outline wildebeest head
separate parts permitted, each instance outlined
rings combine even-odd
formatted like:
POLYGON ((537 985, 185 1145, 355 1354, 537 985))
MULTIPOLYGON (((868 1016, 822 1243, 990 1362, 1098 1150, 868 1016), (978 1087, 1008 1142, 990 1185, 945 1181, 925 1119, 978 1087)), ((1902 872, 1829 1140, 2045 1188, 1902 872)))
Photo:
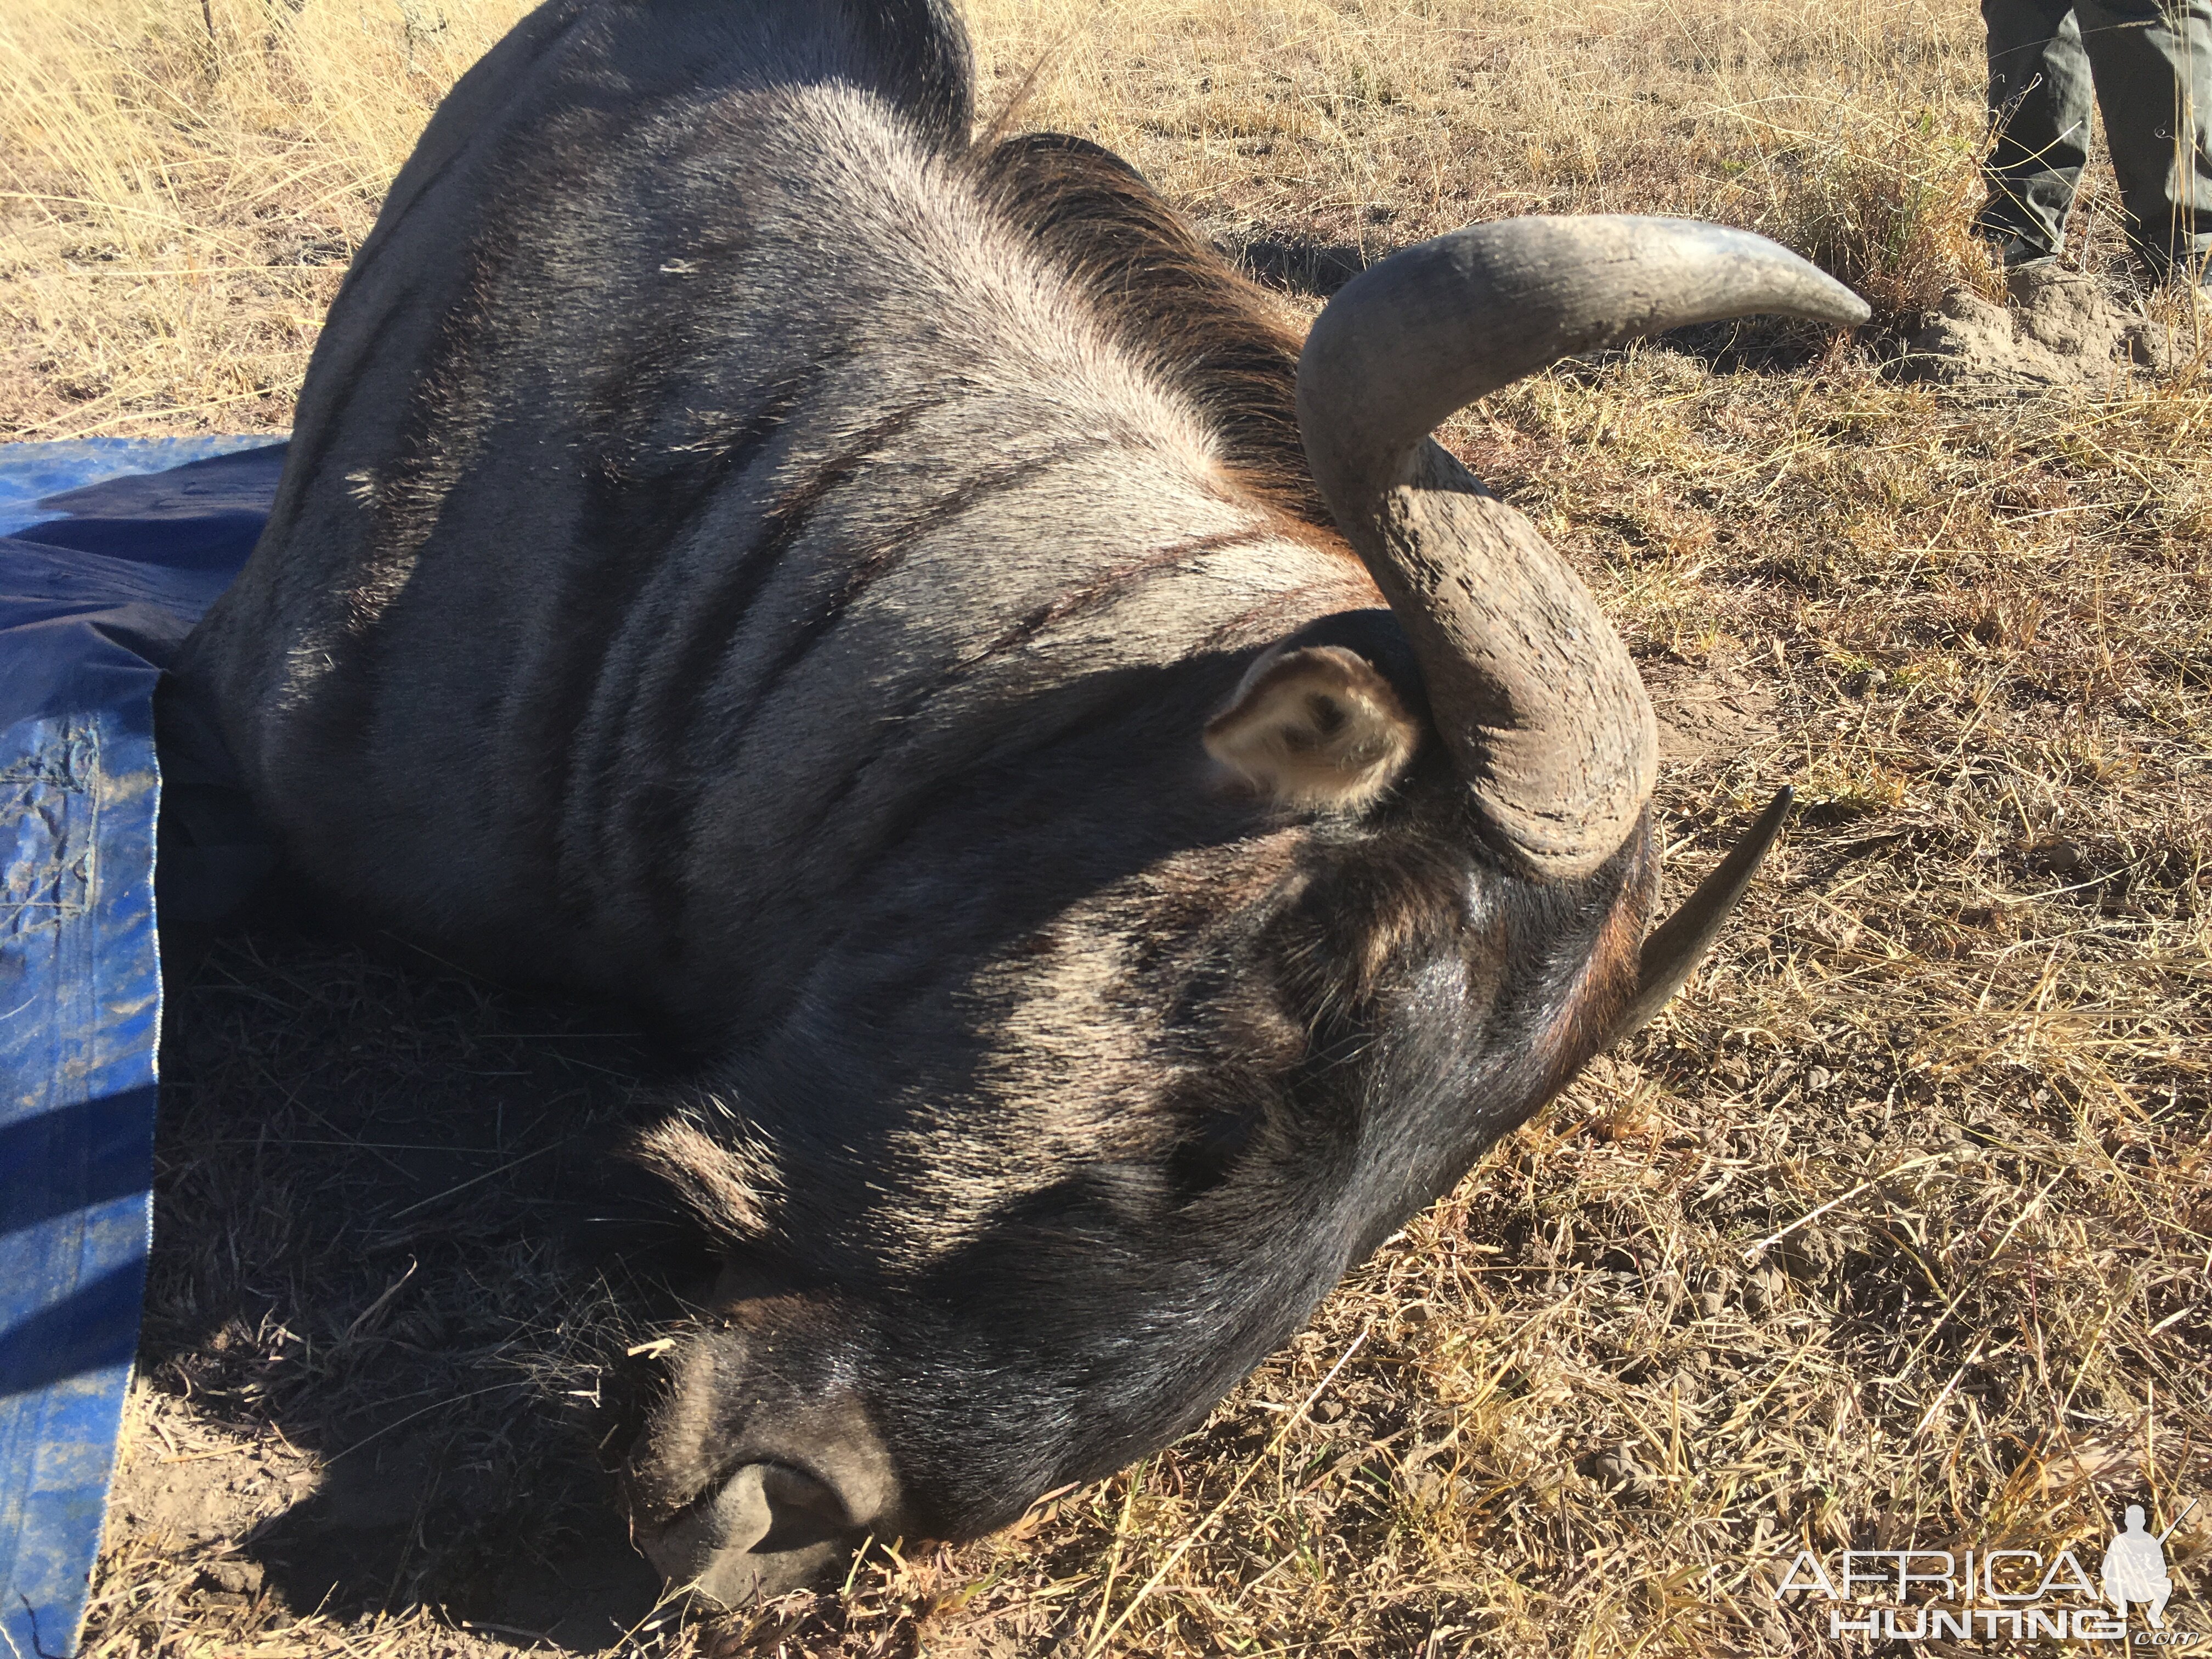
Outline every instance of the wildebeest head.
POLYGON ((1105 1474, 1193 1426, 1357 1262, 1607 1043, 1650 1017, 1689 971, 1780 826, 1782 799, 1674 920, 1646 936, 1658 878, 1649 813, 1657 763, 1653 714, 1628 653, 1577 577, 1524 519, 1486 492, 1428 435, 1451 412, 1560 356, 1699 320, 1771 311, 1856 323, 1865 308, 1838 284, 1759 237, 1679 222, 1593 218, 1481 225, 1403 252, 1356 279, 1322 313, 1297 366, 1296 418, 1312 485, 1389 605, 1334 612, 1133 691, 1121 717, 1073 733, 1048 758, 968 781, 969 810, 916 825, 902 864, 864 906, 872 921, 803 987, 779 1036, 732 1059, 722 1086, 651 1136, 646 1155, 726 1237, 728 1263, 631 1458, 627 1480, 639 1540, 664 1571, 728 1601, 798 1583, 865 1534, 966 1536, 1008 1522, 1046 1489, 1105 1474), (930 907, 947 884, 970 883, 987 927, 930 907))
POLYGON ((947 0, 549 0, 459 84, 397 180, 319 337, 269 530, 178 659, 303 875, 447 951, 645 1000, 724 1052, 641 1150, 720 1239, 720 1280, 667 1346, 665 1382, 626 1462, 636 1537, 666 1573, 728 1601, 796 1581, 863 1534, 967 1536, 1012 1520, 1042 1491, 1109 1471, 1191 1426, 1358 1261, 1679 982, 1773 833, 1778 806, 1676 919, 1650 934, 1654 718, 1627 651, 1559 556, 1428 437, 1449 413, 1559 356, 1694 321, 1767 310, 1854 323, 1863 305, 1761 238, 1673 221, 1523 220, 1478 227, 1397 253, 1346 287, 1300 343, 1273 308, 1111 155, 1066 138, 971 143, 971 57, 947 0))

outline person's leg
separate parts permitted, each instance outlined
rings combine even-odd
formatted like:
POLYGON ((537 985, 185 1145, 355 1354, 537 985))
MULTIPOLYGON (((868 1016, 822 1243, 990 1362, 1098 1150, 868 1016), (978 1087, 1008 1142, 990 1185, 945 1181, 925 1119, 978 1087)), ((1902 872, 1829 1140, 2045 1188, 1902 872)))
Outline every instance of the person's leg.
POLYGON ((2081 37, 2094 74, 2124 209, 2145 257, 2154 263, 2202 263, 2212 252, 2212 0, 2082 0, 2079 11, 2081 37))
POLYGON ((1992 149, 1984 168, 1990 195, 1976 223, 1982 234, 2007 245, 2013 258, 2056 252, 2086 155, 2092 100, 2090 69, 2069 0, 1983 0, 1982 10, 1988 34, 1989 106, 1995 131, 1992 149))

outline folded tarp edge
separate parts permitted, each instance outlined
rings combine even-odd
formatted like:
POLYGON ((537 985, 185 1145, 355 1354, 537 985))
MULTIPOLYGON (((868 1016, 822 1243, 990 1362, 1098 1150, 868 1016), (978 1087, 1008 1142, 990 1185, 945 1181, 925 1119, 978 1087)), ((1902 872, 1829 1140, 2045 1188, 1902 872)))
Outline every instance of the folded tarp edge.
POLYGON ((251 550, 282 461, 265 436, 0 446, 0 1655, 54 1658, 74 1651, 100 1544, 146 1282, 161 1002, 155 865, 162 781, 155 744, 154 693, 168 654, 251 550))

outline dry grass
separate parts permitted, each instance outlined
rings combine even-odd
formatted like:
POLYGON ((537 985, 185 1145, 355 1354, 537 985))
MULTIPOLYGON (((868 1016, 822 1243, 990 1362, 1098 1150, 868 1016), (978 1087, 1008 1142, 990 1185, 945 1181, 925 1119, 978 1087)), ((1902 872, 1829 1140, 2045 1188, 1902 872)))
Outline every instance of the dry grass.
POLYGON ((527 7, 381 3, 375 7, 248 0, 12 0, 0 21, 0 314, 7 326, 0 432, 15 439, 199 429, 246 431, 284 427, 323 313, 389 182, 445 88, 527 7))
MULTIPOLYGON (((1627 210, 1692 214, 1769 231, 1817 253, 1889 313, 1926 307, 1966 264, 1966 208, 1981 131, 1977 56, 1962 21, 1935 0, 1698 8, 1652 0, 1500 8, 1304 0, 1253 9, 1216 0, 1152 0, 1112 5, 993 1, 974 11, 987 62, 986 99, 1005 102, 1040 64, 1026 114, 1120 148, 1228 240, 1283 237, 1370 251, 1502 212, 1627 210)), ((0 432, 30 439, 155 429, 282 428, 323 309, 386 187, 445 86, 525 8, 515 0, 17 0, 0 15, 0 63, 10 93, 0 106, 0 305, 9 325, 0 432)))
MULTIPOLYGON (((1886 380, 1878 332, 1821 356, 1639 350, 1543 376, 1461 418, 1449 437, 1589 571, 1671 714, 1665 806, 1684 883, 1777 781, 1798 781, 1808 805, 1717 962, 1656 1029, 1592 1073, 1367 1267, 1198 1434, 1107 1483, 1056 1496, 1013 1532, 958 1551, 871 1552, 844 1590, 725 1623, 677 1623, 618 1571, 584 1601, 646 1618, 623 1645, 658 1654, 1755 1654, 1852 1650, 1766 1588, 1800 1544, 2090 1546, 2130 1500, 2175 1516, 2176 1622, 2197 1630, 2212 1524, 2212 407, 2201 362, 2077 397, 1967 397, 1886 380)), ((566 1036, 525 1002, 282 933, 227 949, 182 1000, 134 1480, 254 1458, 212 1523, 119 1516, 92 1626, 96 1654, 480 1654, 607 1632, 561 1597, 612 1553, 586 1446, 526 1378, 598 1358, 605 1271, 562 1218, 584 1159, 562 1137, 633 1111, 633 1050, 566 1036), (269 1579, 230 1591, 216 1566, 250 1556, 269 1579)), ((1468 219, 1533 210, 1689 212, 1765 228, 1826 260, 1897 317, 1987 276, 1965 240, 1981 130, 1979 42, 1968 9, 1928 3, 1528 4, 988 1, 973 9, 992 104, 1032 82, 1023 116, 1111 143, 1263 268, 1316 274, 1468 219)), ((437 92, 510 15, 497 6, 18 0, 0 19, 8 375, 0 426, 17 436, 283 425, 320 307, 437 92)), ((2077 219, 2076 250, 2094 266, 2114 254, 2106 192, 2077 219)))

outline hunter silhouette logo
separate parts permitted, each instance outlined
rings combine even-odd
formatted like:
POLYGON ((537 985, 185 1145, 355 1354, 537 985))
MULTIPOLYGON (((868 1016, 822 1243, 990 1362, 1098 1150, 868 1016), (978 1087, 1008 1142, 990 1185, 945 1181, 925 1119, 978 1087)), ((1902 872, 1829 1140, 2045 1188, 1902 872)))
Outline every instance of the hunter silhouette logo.
POLYGON ((2163 1545, 2174 1526, 2154 1538, 2145 1529, 2143 1508, 2130 1504, 2125 1513, 2125 1525, 2106 1548, 2100 1568, 2105 1596, 2124 1620, 2130 1603, 2141 1603, 2154 1630, 2164 1630, 2163 1613, 2173 1587, 2166 1571, 2163 1545))
POLYGON ((2163 1546, 2196 1504, 2193 1499, 2161 1533, 2149 1534, 2142 1505, 2130 1505, 2100 1563, 2101 1592, 2070 1548, 2051 1553, 2016 1548, 1847 1550, 1836 1558, 1834 1572, 1810 1549, 1799 1552, 1772 1594, 1778 1601, 1791 1593, 1809 1592, 1829 1602, 1829 1636, 1857 1635, 1907 1644, 1939 1639, 2112 1641, 2140 1647, 2191 1648, 2204 1640, 2204 1632, 2166 1629, 2165 1613, 2174 1589, 2163 1546), (2130 1634, 2130 1608, 2139 1607, 2149 1628, 2130 1634))

